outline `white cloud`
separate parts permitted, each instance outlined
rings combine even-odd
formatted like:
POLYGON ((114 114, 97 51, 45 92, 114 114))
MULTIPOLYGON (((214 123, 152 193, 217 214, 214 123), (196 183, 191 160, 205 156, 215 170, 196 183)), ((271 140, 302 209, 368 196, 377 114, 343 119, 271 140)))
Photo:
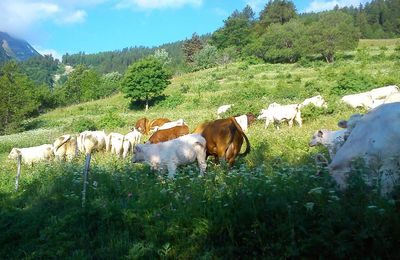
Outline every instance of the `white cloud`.
POLYGON ((51 55, 55 58, 60 60, 61 62, 62 58, 62 54, 60 54, 57 50, 51 49, 42 48, 42 47, 37 45, 33 45, 32 47, 41 54, 44 55, 51 55))
POLYGON ((224 17, 228 17, 229 16, 229 12, 221 8, 215 8, 211 11, 218 16, 224 17))
POLYGON ((337 4, 339 7, 350 6, 352 5, 356 7, 361 3, 363 4, 369 1, 365 0, 337 0, 329 1, 319 0, 315 0, 310 3, 308 7, 306 7, 305 12, 317 12, 321 11, 330 10, 334 8, 337 4))
POLYGON ((264 0, 246 0, 245 3, 250 6, 253 10, 255 12, 260 12, 264 7, 268 1, 264 0))
POLYGON ((186 5, 189 5, 197 7, 202 5, 203 1, 204 0, 122 0, 115 6, 118 8, 129 8, 129 7, 141 9, 157 9, 174 8, 178 8, 182 7, 186 5))
POLYGON ((69 24, 80 23, 84 22, 87 15, 87 13, 83 10, 78 10, 66 15, 60 18, 56 19, 56 22, 59 24, 69 24))

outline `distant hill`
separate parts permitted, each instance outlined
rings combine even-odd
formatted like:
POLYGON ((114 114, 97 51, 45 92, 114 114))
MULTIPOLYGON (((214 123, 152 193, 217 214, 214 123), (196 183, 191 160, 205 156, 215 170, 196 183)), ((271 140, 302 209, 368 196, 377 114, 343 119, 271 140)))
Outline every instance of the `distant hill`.
POLYGON ((4 32, 0 32, 0 61, 8 60, 11 59, 15 59, 21 61, 27 60, 28 59, 34 56, 41 56, 29 43, 24 40, 18 39, 12 37, 8 34, 4 32))

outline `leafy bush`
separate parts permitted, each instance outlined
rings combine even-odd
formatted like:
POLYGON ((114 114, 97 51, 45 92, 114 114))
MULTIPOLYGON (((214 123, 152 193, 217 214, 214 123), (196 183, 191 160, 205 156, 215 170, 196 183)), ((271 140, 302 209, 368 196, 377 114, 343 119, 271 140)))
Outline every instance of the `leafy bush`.
POLYGON ((175 108, 179 105, 183 103, 184 103, 185 97, 181 94, 176 93, 176 94, 168 96, 158 104, 159 106, 163 108, 167 108, 171 109, 175 108))
POLYGON ((301 108, 301 116, 303 120, 304 121, 308 121, 316 119, 322 115, 327 114, 327 110, 324 108, 317 107, 312 104, 301 108))
POLYGON ((370 90, 375 84, 374 79, 369 75, 362 72, 357 72, 354 70, 348 70, 339 75, 337 80, 337 84, 331 89, 331 94, 336 95, 342 96, 348 94, 352 94, 370 90))
POLYGON ((84 117, 77 117, 79 118, 74 118, 71 124, 72 130, 75 132, 82 132, 87 130, 94 131, 98 129, 94 121, 88 118, 84 117))
POLYGON ((113 129, 123 127, 128 124, 127 123, 118 113, 111 112, 109 112, 103 116, 100 120, 98 124, 100 129, 113 129))

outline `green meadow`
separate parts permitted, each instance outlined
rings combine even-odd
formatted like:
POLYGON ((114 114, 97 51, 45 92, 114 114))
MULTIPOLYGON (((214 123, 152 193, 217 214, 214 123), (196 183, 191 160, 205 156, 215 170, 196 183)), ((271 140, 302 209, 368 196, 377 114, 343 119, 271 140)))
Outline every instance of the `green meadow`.
POLYGON ((398 187, 390 198, 381 198, 378 187, 368 187, 360 180, 365 170, 362 166, 356 168, 349 177, 350 188, 343 192, 338 190, 326 169, 318 169, 313 157, 318 151, 328 155, 325 148, 307 146, 312 134, 319 129, 338 129, 337 122, 355 113, 366 113, 361 109, 351 109, 340 102, 341 96, 393 84, 400 86, 400 58, 399 40, 361 40, 357 51, 340 53, 333 64, 328 64, 323 61, 303 59, 293 64, 265 64, 250 60, 176 76, 160 98, 154 101, 146 113, 141 106, 133 106, 120 94, 99 100, 56 109, 24 122, 25 132, 0 137, 0 259, 74 258, 81 259, 138 259, 161 258, 165 259, 278 258, 400 258, 400 204, 398 187), (170 180, 164 175, 152 172, 148 166, 130 163, 130 158, 122 159, 110 154, 97 153, 92 156, 86 207, 81 207, 84 159, 82 154, 72 162, 45 162, 30 166, 23 165, 19 191, 15 191, 16 162, 6 158, 12 147, 28 147, 52 142, 59 136, 67 133, 76 134, 90 127, 109 132, 128 133, 138 119, 142 117, 155 118, 166 117, 172 120, 183 118, 192 130, 201 122, 217 119, 216 110, 222 104, 235 104, 226 117, 251 112, 257 115, 272 102, 287 104, 299 103, 320 93, 328 103, 328 109, 307 107, 302 110, 303 126, 290 128, 284 123, 279 131, 271 125, 265 130, 264 121, 258 120, 247 131, 252 150, 248 156, 238 159, 231 169, 223 162, 216 166, 210 157, 206 175, 199 178, 197 164, 179 168, 175 180, 170 180))

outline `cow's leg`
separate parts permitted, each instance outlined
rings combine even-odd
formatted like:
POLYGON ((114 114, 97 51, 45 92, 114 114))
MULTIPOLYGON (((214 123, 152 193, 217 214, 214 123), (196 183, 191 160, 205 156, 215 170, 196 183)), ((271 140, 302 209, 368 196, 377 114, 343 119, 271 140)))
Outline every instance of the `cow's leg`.
POLYGON ((296 115, 295 120, 298 124, 301 128, 302 126, 301 112, 299 110, 298 113, 296 115))
POLYGON ((228 148, 226 152, 226 159, 228 163, 229 167, 232 167, 235 161, 235 159, 237 155, 239 152, 236 146, 232 143, 228 148))
POLYGON ((293 119, 290 119, 288 122, 289 127, 292 127, 293 125, 293 119))
POLYGON ((172 163, 170 163, 170 165, 169 163, 167 167, 168 169, 168 177, 171 179, 173 179, 176 171, 176 165, 172 163))
POLYGON ((200 171, 200 175, 203 176, 204 176, 204 174, 206 170, 207 165, 206 160, 206 153, 203 149, 202 151, 198 151, 197 154, 197 160, 200 171))

